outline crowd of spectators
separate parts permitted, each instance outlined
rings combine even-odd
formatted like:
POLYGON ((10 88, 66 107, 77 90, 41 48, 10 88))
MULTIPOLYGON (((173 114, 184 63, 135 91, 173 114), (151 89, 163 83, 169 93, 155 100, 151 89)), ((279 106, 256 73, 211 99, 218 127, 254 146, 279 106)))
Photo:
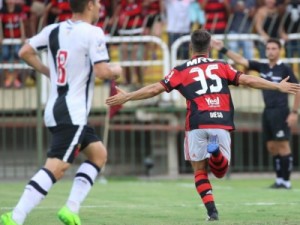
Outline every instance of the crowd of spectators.
MULTIPOLYGON (((300 32, 300 0, 101 0, 102 7, 99 13, 100 19, 96 26, 102 27, 106 34, 112 36, 153 35, 161 37, 163 32, 167 33, 169 47, 178 38, 189 33, 196 28, 202 27, 214 34, 243 34, 256 33, 261 36, 261 41, 255 42, 247 40, 237 41, 231 41, 227 43, 229 48, 235 51, 241 51, 247 60, 253 58, 254 52, 254 46, 257 46, 260 57, 265 57, 264 44, 270 37, 280 38, 285 44, 287 57, 300 56, 300 40, 289 40, 288 34, 300 32)), ((69 19, 71 14, 68 0, 0 0, 0 18, 1 22, 0 41, 7 38, 21 40, 21 44, 15 45, 2 45, 1 58, 1 63, 20 63, 17 54, 19 47, 25 39, 30 37, 42 29, 45 25, 69 19)), ((141 60, 146 58, 157 59, 156 46, 149 44, 133 43, 135 44, 121 43, 120 48, 120 60, 141 60)), ((2 71, 5 87, 22 87, 18 69, 7 69, 2 71)), ((125 68, 125 84, 133 83, 133 75, 136 75, 135 83, 143 84, 143 68, 139 66, 125 68)), ((182 45, 179 50, 178 57, 184 59, 188 59, 188 45, 182 45)))

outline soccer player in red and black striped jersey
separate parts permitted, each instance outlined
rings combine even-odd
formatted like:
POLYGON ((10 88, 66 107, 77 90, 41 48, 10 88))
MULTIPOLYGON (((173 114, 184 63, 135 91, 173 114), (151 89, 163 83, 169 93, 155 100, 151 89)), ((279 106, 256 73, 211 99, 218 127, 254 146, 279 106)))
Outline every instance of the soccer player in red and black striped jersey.
POLYGON ((215 176, 219 178, 223 177, 228 169, 231 154, 230 143, 231 141, 229 132, 234 129, 233 117, 234 115, 234 109, 229 89, 229 85, 245 85, 253 88, 277 90, 284 92, 295 94, 300 89, 298 84, 286 83, 286 79, 279 83, 274 83, 258 77, 243 74, 242 72, 237 71, 225 62, 208 58, 208 54, 210 50, 211 34, 205 30, 197 30, 192 33, 190 46, 192 53, 192 58, 183 64, 172 69, 168 75, 161 81, 147 86, 133 92, 127 93, 118 88, 118 94, 108 98, 105 102, 109 105, 115 105, 122 104, 130 100, 137 100, 149 98, 157 95, 165 91, 169 92, 175 89, 179 91, 186 99, 187 106, 186 123, 186 131, 184 151, 186 160, 190 161, 194 170, 196 189, 200 196, 207 210, 208 220, 218 220, 218 213, 216 208, 212 191, 212 187, 208 178, 207 167, 209 165, 212 172, 215 176))

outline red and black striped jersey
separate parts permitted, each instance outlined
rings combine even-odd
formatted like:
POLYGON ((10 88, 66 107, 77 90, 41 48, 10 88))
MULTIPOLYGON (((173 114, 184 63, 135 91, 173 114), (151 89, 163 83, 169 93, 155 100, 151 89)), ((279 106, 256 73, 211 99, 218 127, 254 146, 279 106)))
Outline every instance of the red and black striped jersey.
POLYGON ((71 18, 72 17, 72 13, 69 2, 68 0, 51 0, 52 6, 52 7, 56 7, 60 9, 61 11, 61 12, 58 16, 57 14, 58 20, 58 22, 61 22, 71 18))
POLYGON ((151 3, 145 7, 146 15, 155 15, 160 14, 161 9, 160 8, 160 0, 154 0, 156 1, 151 1, 151 3))
POLYGON ((7 12, 9 11, 5 8, 3 8, 0 12, 0 19, 2 23, 3 31, 3 37, 6 38, 20 38, 21 36, 21 22, 19 21, 23 21, 26 17, 25 13, 23 12, 21 7, 17 6, 16 6, 14 11, 12 12, 7 12))
POLYGON ((178 90, 185 98, 187 106, 186 122, 186 126, 185 128, 187 131, 195 129, 208 128, 213 128, 230 130, 234 130, 234 123, 233 119, 234 115, 234 108, 230 92, 229 85, 234 85, 238 86, 239 77, 242 73, 234 69, 228 64, 225 62, 212 59, 200 56, 196 56, 185 63, 172 69, 168 75, 160 82, 162 83, 168 93, 174 89, 178 90))
POLYGON ((121 3, 122 8, 121 8, 119 20, 119 27, 125 29, 133 29, 137 28, 142 27, 143 23, 142 6, 141 2, 137 0, 131 3, 130 3, 127 1, 122 0, 121 3))
MULTIPOLYGON (((213 33, 222 33, 226 29, 228 17, 224 3, 224 1, 230 2, 228 1, 230 0, 225 0, 221 1, 217 0, 208 0, 203 10, 205 11, 206 19, 207 20, 204 28, 209 31, 213 33)), ((200 4, 205 1, 203 0, 198 0, 200 4)))

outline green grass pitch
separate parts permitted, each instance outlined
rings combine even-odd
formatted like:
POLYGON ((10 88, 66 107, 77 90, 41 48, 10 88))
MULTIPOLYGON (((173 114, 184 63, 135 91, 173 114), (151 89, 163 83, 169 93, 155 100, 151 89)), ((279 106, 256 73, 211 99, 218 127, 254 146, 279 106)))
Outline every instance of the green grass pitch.
MULTIPOLYGON (((294 180, 292 190, 271 190, 267 188, 274 180, 268 179, 225 179, 221 180, 213 179, 211 180, 214 190, 215 199, 219 213, 220 221, 206 222, 206 211, 195 189, 192 174, 190 179, 172 180, 119 179, 115 178, 109 179, 107 184, 101 184, 97 181, 81 209, 80 215, 83 225, 194 225, 211 223, 215 224, 230 225, 300 225, 300 180, 294 180)), ((71 186, 71 181, 66 179, 57 183, 50 192, 47 197, 29 216, 24 225, 57 225, 61 224, 56 217, 57 210, 64 205, 71 186)), ((1 214, 12 209, 22 192, 26 181, 20 181, 16 182, 0 182, 0 212, 1 214)))

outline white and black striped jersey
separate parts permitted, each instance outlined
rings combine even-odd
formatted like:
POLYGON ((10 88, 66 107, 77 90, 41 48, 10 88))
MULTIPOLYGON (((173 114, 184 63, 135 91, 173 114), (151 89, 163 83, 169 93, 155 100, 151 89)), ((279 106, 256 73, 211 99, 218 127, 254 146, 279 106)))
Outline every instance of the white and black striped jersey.
POLYGON ((87 119, 91 106, 94 87, 94 82, 93 65, 97 63, 109 60, 104 34, 101 28, 94 26, 82 21, 75 22, 68 20, 57 24, 53 24, 46 27, 38 34, 30 39, 29 43, 34 49, 39 50, 47 48, 48 52, 48 63, 50 71, 51 91, 46 107, 44 117, 45 123, 47 127, 51 127, 63 124, 86 125, 87 119))

